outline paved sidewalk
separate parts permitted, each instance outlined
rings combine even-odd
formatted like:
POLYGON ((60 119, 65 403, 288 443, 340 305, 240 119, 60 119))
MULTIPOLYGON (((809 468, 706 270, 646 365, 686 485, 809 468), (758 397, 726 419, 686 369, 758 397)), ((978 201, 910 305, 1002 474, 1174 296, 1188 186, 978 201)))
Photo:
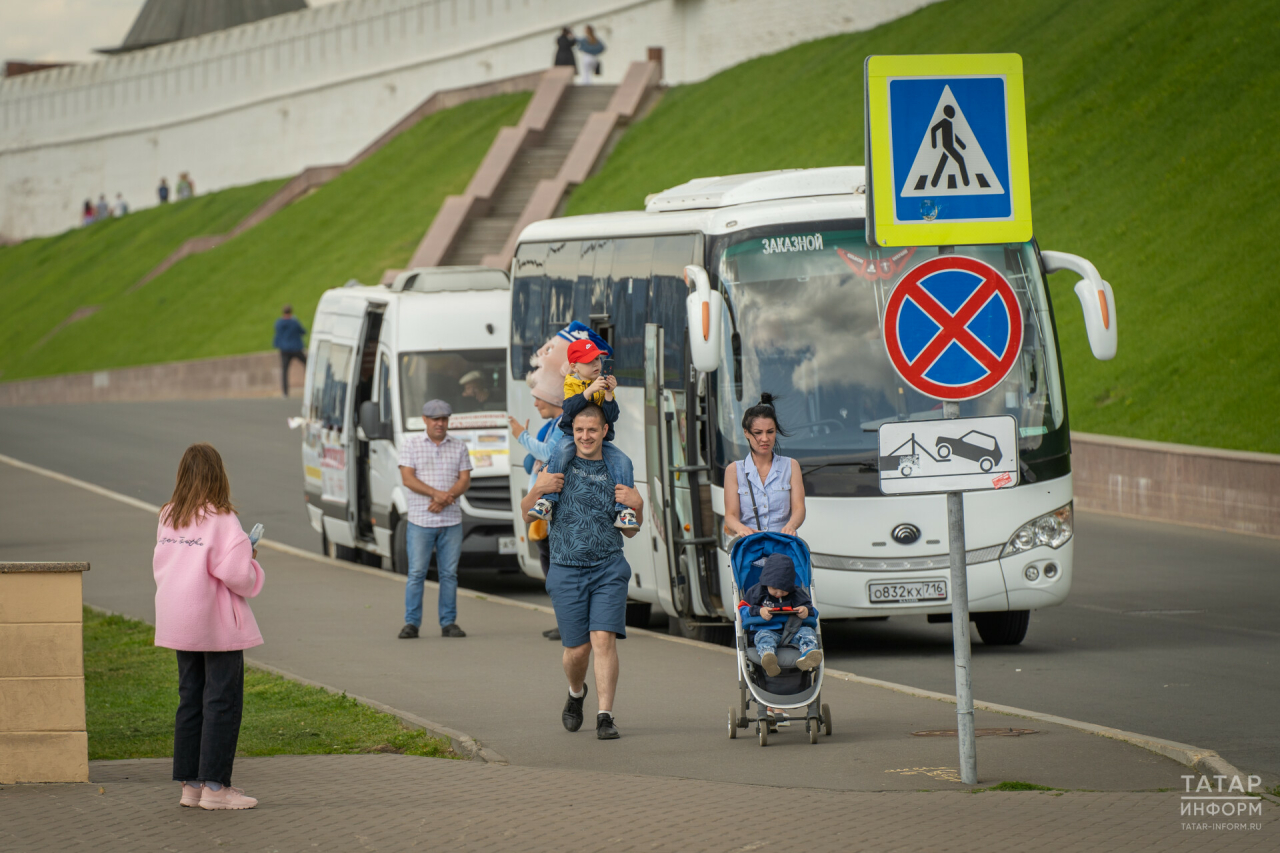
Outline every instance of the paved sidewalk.
MULTIPOLYGON (((393 575, 364 573, 263 549, 267 586, 252 606, 268 643, 250 652, 252 658, 312 680, 337 687, 467 733, 516 764, 535 768, 628 773, 727 782, 758 781, 776 785, 841 790, 959 789, 955 738, 913 737, 911 732, 955 727, 954 705, 871 686, 829 679, 823 691, 834 717, 835 735, 810 746, 802 728, 781 731, 764 751, 751 738, 729 741, 725 718, 737 695, 733 656, 718 648, 678 643, 639 633, 621 643, 622 677, 616 708, 622 740, 597 742, 589 728, 573 736, 560 727, 560 710, 566 690, 560 668, 560 647, 539 636, 553 618, 533 609, 462 597, 459 622, 471 635, 465 640, 446 640, 430 629, 420 641, 396 640, 403 613, 403 580, 393 575)), ((154 593, 151 564, 156 519, 137 508, 11 466, 0 466, 0 551, 7 559, 90 560, 93 569, 84 576, 86 602, 151 621, 154 593)), ((1021 737, 985 737, 978 740, 978 771, 981 784, 1015 780, 1072 789, 1109 790, 1181 789, 1184 766, 1135 746, 1056 725, 979 711, 976 726, 1032 728, 1039 733, 1021 737)), ((434 593, 428 592, 425 611, 434 614, 434 593)))
POLYGON ((391 755, 257 758, 237 760, 235 781, 262 802, 253 811, 215 812, 179 808, 169 760, 94 762, 89 785, 0 786, 0 851, 202 851, 217 848, 270 851, 439 850, 478 851, 612 851, 732 851, 756 849, 914 851, 1140 851, 1275 850, 1280 840, 1280 807, 1264 801, 1261 816, 1211 819, 1219 824, 1244 825, 1243 829, 1184 828, 1179 793, 1026 792, 973 794, 950 792, 887 794, 770 787, 582 771, 551 770, 391 755), (770 825, 783 828, 783 836, 770 836, 770 825))

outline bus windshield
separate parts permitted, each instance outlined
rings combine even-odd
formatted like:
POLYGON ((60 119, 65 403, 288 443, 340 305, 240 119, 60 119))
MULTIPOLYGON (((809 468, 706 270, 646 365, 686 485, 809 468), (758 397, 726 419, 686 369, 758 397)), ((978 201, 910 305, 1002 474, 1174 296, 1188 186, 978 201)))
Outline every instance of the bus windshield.
POLYGON ((400 357, 401 408, 405 430, 423 430, 424 426, 421 409, 428 399, 441 399, 449 404, 455 414, 483 412, 504 412, 506 407, 506 352, 502 349, 465 350, 403 353, 400 357))
MULTIPOLYGON (((888 358, 880 327, 887 299, 906 271, 940 253, 937 247, 878 249, 867 246, 862 228, 842 228, 836 222, 833 228, 785 226, 730 235, 713 246, 712 271, 725 298, 723 362, 717 374, 717 468, 750 453, 740 426, 744 410, 759 401, 761 392, 774 394, 781 428, 790 435, 779 441, 779 452, 799 460, 809 495, 875 494, 877 429, 885 421, 941 418, 942 402, 914 391, 900 379, 888 358), (842 467, 860 470, 859 489, 842 467)), ((1024 462, 1067 453, 1064 402, 1050 307, 1032 244, 957 246, 954 252, 988 262, 1010 282, 1022 307, 1024 328, 1021 356, 1004 382, 985 394, 961 404, 961 417, 1010 414, 1017 418, 1024 462)))

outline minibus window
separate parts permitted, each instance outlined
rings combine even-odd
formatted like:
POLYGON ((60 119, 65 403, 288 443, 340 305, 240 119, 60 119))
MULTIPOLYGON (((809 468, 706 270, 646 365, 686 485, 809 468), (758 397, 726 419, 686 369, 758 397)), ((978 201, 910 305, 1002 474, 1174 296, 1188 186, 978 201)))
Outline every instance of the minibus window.
POLYGON ((349 376, 353 347, 343 345, 331 344, 326 348, 323 342, 317 353, 316 385, 320 387, 321 395, 318 415, 323 428, 339 431, 344 430, 349 376))
POLYGON ((502 412, 506 410, 505 351, 501 349, 485 349, 404 353, 400 357, 401 410, 404 430, 422 430, 424 426, 421 411, 423 404, 429 399, 441 399, 448 403, 455 414, 483 412, 502 412))

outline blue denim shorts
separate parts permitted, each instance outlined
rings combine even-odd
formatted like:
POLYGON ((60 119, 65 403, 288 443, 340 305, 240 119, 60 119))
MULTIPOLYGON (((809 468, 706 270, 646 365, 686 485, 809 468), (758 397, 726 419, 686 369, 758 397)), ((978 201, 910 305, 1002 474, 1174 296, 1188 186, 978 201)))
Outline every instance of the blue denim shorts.
POLYGON ((546 589, 551 597, 564 647, 573 648, 590 642, 590 631, 613 631, 619 639, 626 637, 625 624, 627 593, 631 570, 622 553, 618 553, 612 560, 593 566, 566 566, 552 562, 546 580, 546 589))

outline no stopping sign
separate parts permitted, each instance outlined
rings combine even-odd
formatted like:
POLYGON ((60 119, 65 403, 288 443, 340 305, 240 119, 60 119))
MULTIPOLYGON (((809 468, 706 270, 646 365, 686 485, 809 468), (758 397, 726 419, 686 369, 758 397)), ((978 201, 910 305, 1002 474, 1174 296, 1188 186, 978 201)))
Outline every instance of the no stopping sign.
POLYGON ((930 259, 908 272, 890 295, 884 318, 884 337, 888 356, 905 383, 925 395, 948 402, 977 398, 1002 382, 1017 361, 1023 334, 1021 312, 1012 286, 997 270, 985 262, 958 255, 944 255, 930 259))

